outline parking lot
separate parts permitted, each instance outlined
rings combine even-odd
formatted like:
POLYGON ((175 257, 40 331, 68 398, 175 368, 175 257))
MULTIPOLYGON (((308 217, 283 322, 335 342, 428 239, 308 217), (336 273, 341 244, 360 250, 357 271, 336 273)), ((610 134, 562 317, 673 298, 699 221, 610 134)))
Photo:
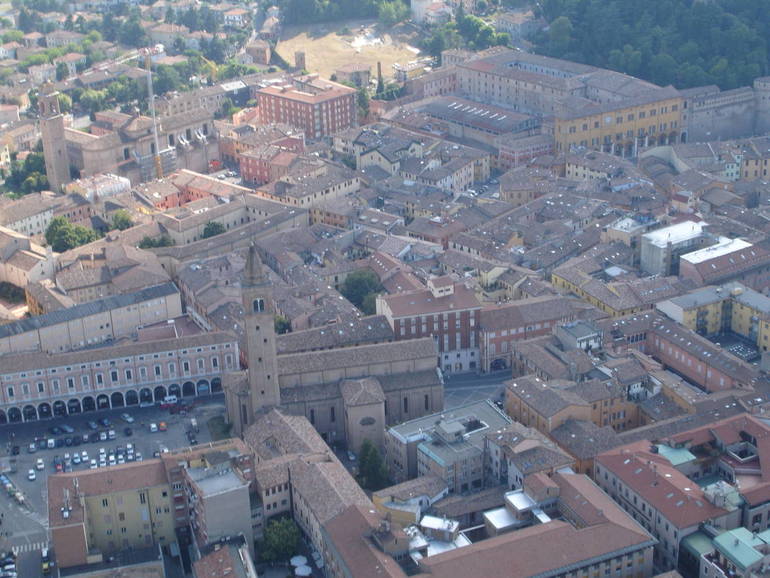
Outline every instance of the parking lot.
POLYGON ((210 397, 197 398, 197 405, 184 415, 174 414, 158 406, 123 408, 108 411, 90 412, 67 417, 0 427, 0 453, 15 459, 15 473, 5 473, 24 497, 24 505, 20 504, 6 492, 0 500, 0 548, 13 549, 19 553, 19 566, 25 570, 20 576, 39 576, 40 549, 47 544, 47 476, 56 473, 54 461, 57 457, 62 469, 82 471, 92 468, 92 459, 96 459, 96 467, 108 467, 112 463, 135 461, 140 456, 145 461, 164 449, 172 450, 189 446, 188 430, 192 429, 192 418, 198 424, 197 443, 205 443, 212 440, 206 424, 209 419, 225 412, 221 394, 210 397), (45 440, 45 449, 36 449, 34 453, 29 453, 29 444, 45 440), (74 431, 53 435, 50 430, 70 426, 74 431), (151 423, 160 429, 161 422, 165 423, 166 431, 150 431, 151 423), (97 441, 83 442, 83 435, 92 436, 95 432, 97 441), (49 440, 60 440, 60 447, 48 448, 49 440), (129 423, 120 417, 127 412, 134 422, 129 423), (110 421, 108 427, 98 423, 103 418, 110 421), (19 455, 11 455, 14 446, 18 446, 19 455), (97 422, 96 430, 88 426, 90 421, 97 422), (81 456, 78 464, 74 458, 75 451, 81 456), (134 447, 129 460, 128 444, 134 447), (114 431, 114 440, 109 438, 108 431, 114 431), (98 440, 101 432, 108 439, 98 440), (42 460, 42 469, 38 469, 38 459, 42 460), (79 438, 79 445, 74 445, 74 437, 79 438), (29 470, 34 472, 34 480, 30 479, 29 470), (81 459, 84 451, 87 455, 86 462, 81 459), (130 437, 124 430, 131 427, 130 437), (68 453, 68 465, 63 461, 68 453), (70 438, 70 445, 66 445, 66 438, 70 438))

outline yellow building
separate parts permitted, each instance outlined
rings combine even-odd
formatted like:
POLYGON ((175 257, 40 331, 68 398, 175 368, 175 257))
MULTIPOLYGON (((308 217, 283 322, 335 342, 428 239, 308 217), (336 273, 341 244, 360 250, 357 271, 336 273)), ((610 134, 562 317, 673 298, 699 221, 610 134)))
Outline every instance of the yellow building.
POLYGON ((679 142, 683 126, 682 116, 684 100, 673 87, 650 92, 638 98, 607 102, 599 104, 582 99, 574 105, 568 101, 563 110, 555 112, 555 140, 557 152, 567 152, 573 147, 584 147, 624 156, 635 156, 639 148, 658 144, 663 145, 679 142))
POLYGON ((760 351, 767 351, 770 346, 770 298, 763 295, 737 282, 717 286, 705 287, 675 298, 660 302, 656 307, 673 320, 702 335, 714 335, 730 331, 745 338, 757 346, 760 351))
POLYGON ((156 544, 163 546, 175 542, 175 511, 164 465, 160 459, 153 459, 140 463, 133 463, 105 468, 53 475, 48 477, 49 503, 49 521, 53 545, 60 566, 65 567, 97 562, 111 554, 122 550, 146 548, 156 544))

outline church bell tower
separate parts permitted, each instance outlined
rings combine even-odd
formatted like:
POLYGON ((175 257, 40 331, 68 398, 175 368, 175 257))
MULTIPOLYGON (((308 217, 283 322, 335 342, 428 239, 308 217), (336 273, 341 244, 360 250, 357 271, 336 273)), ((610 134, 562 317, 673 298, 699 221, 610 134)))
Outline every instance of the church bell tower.
POLYGON ((274 325, 275 313, 270 282, 266 274, 254 244, 249 249, 242 285, 242 296, 244 312, 244 327, 247 351, 249 395, 252 413, 248 421, 253 421, 253 414, 264 408, 270 408, 280 405, 280 394, 277 370, 276 337, 274 325))

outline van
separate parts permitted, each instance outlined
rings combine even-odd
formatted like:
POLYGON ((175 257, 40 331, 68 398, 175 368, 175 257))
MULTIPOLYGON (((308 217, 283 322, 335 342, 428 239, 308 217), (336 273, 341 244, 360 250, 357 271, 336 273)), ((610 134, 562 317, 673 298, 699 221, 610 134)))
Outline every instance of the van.
POLYGON ((171 404, 169 405, 175 404, 179 401, 176 395, 169 395, 164 397, 163 402, 165 404, 171 404))
POLYGON ((55 439, 51 438, 50 437, 47 441, 47 447, 48 449, 52 449, 55 448, 56 443, 55 439))

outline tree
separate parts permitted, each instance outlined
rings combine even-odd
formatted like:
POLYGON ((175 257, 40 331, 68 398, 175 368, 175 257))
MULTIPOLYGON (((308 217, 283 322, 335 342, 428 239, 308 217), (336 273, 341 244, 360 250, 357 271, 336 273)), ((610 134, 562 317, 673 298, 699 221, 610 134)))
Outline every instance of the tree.
POLYGON ((130 214, 127 210, 123 209, 119 209, 113 214, 112 223, 113 228, 120 230, 125 230, 133 226, 133 222, 130 214))
POLYGON ((357 96, 357 102, 359 111, 359 115, 363 118, 366 118, 368 116, 370 108, 370 99, 368 90, 365 86, 358 89, 357 96))
POLYGON ((60 216, 52 219, 46 231, 45 236, 47 242, 55 252, 63 252, 71 249, 94 241, 98 239, 98 235, 94 230, 78 225, 74 225, 68 221, 65 217, 60 216))
POLYGON ((59 110, 64 113, 69 113, 72 109, 72 100, 70 96, 64 93, 59 93, 57 99, 58 97, 59 110))
POLYGON ((553 50, 560 52, 565 51, 570 44, 573 27, 571 20, 565 16, 560 16, 551 23, 549 30, 549 39, 553 50))
POLYGON ((69 69, 67 65, 63 62, 59 62, 56 66, 56 80, 59 81, 66 80, 69 76, 69 69))
POLYGON ((379 451, 370 440, 366 439, 362 443, 359 454, 359 482, 363 488, 373 491, 376 491, 388 485, 388 475, 387 468, 379 451))
POLYGON ((204 230, 202 235, 202 239, 209 238, 220 234, 225 232, 225 227, 221 223, 213 221, 208 221, 204 227, 204 230))
POLYGON ((139 248, 144 249, 172 246, 174 245, 173 239, 169 235, 165 234, 159 237, 155 238, 148 236, 143 237, 139 244, 139 248))
POLYGON ((347 276, 341 287, 340 292, 345 297, 354 305, 366 314, 373 314, 376 312, 372 309, 373 301, 371 297, 367 301, 367 297, 371 295, 375 296, 384 289, 377 276, 373 271, 366 269, 356 271, 347 276))
POLYGON ((291 322, 285 317, 281 315, 275 315, 274 326, 276 334, 285 334, 291 332, 292 330, 291 322))
POLYGON ((298 552, 300 537, 300 530, 294 521, 288 517, 282 517, 275 519, 271 519, 265 528, 263 541, 259 545, 258 549, 260 560, 267 562, 282 562, 288 560, 298 552))

